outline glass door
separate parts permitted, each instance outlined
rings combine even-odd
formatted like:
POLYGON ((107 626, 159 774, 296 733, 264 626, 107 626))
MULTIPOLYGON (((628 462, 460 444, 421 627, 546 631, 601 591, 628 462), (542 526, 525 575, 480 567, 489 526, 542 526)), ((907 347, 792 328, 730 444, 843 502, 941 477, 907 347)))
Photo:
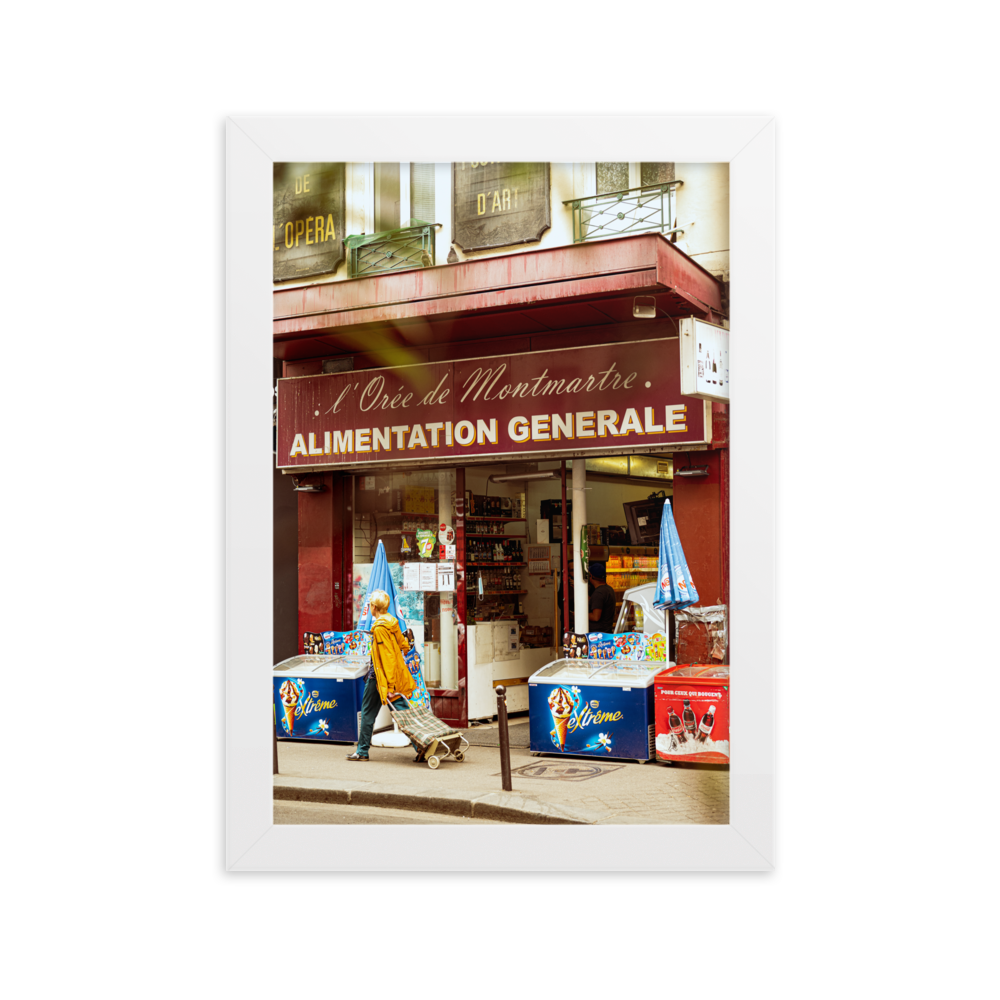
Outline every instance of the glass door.
POLYGON ((383 542, 405 622, 413 631, 424 677, 434 712, 447 721, 461 721, 465 713, 464 652, 465 583, 462 488, 463 471, 452 468, 354 475, 352 512, 353 530, 353 622, 359 621, 379 540, 383 542))

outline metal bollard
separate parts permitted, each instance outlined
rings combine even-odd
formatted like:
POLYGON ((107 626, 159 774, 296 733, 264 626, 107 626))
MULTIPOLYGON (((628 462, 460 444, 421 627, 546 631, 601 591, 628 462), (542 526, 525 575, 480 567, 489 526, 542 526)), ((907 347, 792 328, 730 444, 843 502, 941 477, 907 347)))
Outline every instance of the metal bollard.
POLYGON ((276 735, 276 724, 272 723, 273 757, 273 774, 279 774, 278 761, 278 749, 276 735))
POLYGON ((506 690, 503 685, 499 685, 495 688, 497 696, 497 710, 500 744, 502 787, 504 791, 512 791, 512 784, 510 762, 510 754, 508 724, 505 695, 506 690))

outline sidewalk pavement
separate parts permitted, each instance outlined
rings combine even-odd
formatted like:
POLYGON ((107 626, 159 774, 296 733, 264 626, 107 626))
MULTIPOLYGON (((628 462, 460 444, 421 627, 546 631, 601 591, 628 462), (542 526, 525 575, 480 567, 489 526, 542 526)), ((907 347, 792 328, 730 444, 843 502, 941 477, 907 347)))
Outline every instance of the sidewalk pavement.
POLYGON ((343 803, 431 812, 516 823, 627 824, 727 824, 729 820, 729 770, 713 765, 669 765, 553 755, 533 757, 525 747, 510 749, 513 792, 502 792, 500 755, 497 747, 470 746, 462 763, 446 757, 436 770, 414 761, 412 748, 372 748, 369 762, 350 762, 345 757, 354 750, 350 744, 278 741, 279 774, 274 776, 274 799, 343 803), (515 773, 521 768, 529 768, 529 773, 515 773))

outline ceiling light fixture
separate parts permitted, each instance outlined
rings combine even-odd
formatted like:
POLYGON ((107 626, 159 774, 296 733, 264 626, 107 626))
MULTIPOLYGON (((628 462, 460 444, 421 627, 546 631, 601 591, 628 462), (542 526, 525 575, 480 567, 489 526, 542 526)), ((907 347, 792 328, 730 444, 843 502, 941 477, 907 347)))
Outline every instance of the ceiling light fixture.
POLYGON ((554 469, 549 471, 506 475, 493 475, 489 476, 489 482, 495 484, 507 482, 549 480, 557 478, 554 469))
POLYGON ((636 296, 633 300, 633 317, 639 319, 655 319, 657 311, 656 300, 654 296, 636 296))
POLYGON ((326 487, 323 483, 310 482, 306 483, 301 482, 299 477, 292 476, 293 487, 293 491, 300 492, 311 492, 315 493, 324 492, 326 487))

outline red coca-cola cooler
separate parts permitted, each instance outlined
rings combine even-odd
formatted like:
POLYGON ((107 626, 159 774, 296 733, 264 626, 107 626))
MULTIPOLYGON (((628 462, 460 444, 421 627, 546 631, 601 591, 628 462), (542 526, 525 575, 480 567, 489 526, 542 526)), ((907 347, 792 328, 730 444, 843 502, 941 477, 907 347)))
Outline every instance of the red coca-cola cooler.
POLYGON ((657 760, 728 764, 730 760, 729 664, 681 664, 659 672, 654 679, 655 747, 657 760))

